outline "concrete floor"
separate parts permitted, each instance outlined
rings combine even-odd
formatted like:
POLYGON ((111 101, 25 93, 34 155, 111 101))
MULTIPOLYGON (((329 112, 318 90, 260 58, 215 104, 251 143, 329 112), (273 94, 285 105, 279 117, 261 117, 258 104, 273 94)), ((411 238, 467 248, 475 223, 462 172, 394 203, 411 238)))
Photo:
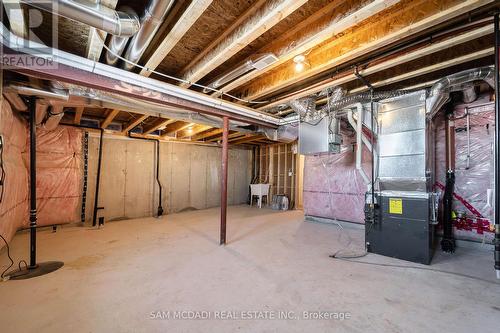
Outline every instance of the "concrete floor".
MULTIPOLYGON (((437 255, 431 268, 472 275, 485 280, 416 269, 377 266, 332 259, 327 255, 344 247, 349 238, 337 226, 305 222, 300 211, 280 212, 243 206, 229 208, 228 229, 228 246, 218 246, 218 209, 188 212, 167 216, 161 219, 149 218, 109 223, 100 231, 81 227, 65 227, 54 233, 43 231, 39 233, 39 260, 64 260, 65 266, 55 273, 26 281, 9 281, 0 283, 0 332, 9 332, 233 332, 237 331, 258 332, 324 332, 328 331, 371 332, 497 332, 500 324, 500 284, 494 281, 491 252, 483 250, 460 249, 452 256, 437 255), (210 315, 210 320, 176 319, 150 319, 159 312, 186 311, 183 316, 210 315), (279 316, 279 311, 286 311, 291 319, 251 320, 215 319, 214 316, 279 316), (335 316, 351 316, 347 319, 304 319, 304 311, 326 311, 335 316)), ((11 246, 14 259, 27 258, 27 233, 16 235, 11 246)), ((371 254, 359 260, 370 262, 420 266, 371 254)), ((356 247, 362 244, 362 230, 346 230, 356 247)), ((6 267, 6 254, 2 250, 0 265, 6 267)))

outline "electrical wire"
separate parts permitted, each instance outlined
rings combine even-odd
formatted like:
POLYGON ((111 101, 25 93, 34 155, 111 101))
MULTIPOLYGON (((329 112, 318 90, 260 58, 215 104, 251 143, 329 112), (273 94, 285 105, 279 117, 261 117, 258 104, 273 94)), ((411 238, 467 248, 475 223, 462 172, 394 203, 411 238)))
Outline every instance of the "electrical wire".
POLYGON ((436 272, 451 275, 468 278, 471 279, 488 283, 498 285, 499 283, 478 277, 466 274, 455 272, 424 267, 405 265, 378 263, 356 260, 349 260, 353 258, 345 258, 329 256, 335 259, 356 263, 368 265, 379 266, 384 267, 405 268, 436 272))
POLYGON ((11 256, 10 255, 10 249, 8 243, 5 238, 1 235, 0 236, 5 243, 7 248, 7 254, 8 258, 10 261, 11 262, 9 266, 1 273, 0 277, 3 279, 4 279, 5 274, 14 264, 14 262, 11 256))
MULTIPOLYGON (((329 257, 336 258, 359 258, 365 256, 367 253, 366 248, 363 253, 359 254, 345 255, 341 255, 341 253, 348 249, 353 242, 353 240, 341 224, 334 218, 333 222, 337 225, 341 232, 338 238, 339 244, 343 234, 344 235, 347 236, 348 241, 346 245, 342 248, 338 250, 332 255, 329 257)), ((323 159, 321 159, 321 163, 325 171, 325 175, 327 180, 328 186, 329 204, 330 212, 333 217, 333 206, 331 189, 331 185, 330 178, 328 174, 328 169, 323 159)))
POLYGON ((185 83, 190 85, 208 90, 231 98, 245 103, 254 104, 266 104, 272 101, 269 100, 263 101, 254 101, 240 98, 225 92, 221 90, 217 89, 190 81, 185 79, 180 78, 170 75, 162 73, 145 66, 140 65, 125 58, 111 50, 105 43, 105 38, 101 35, 101 31, 97 33, 103 44, 103 48, 119 59, 133 66, 141 69, 155 74, 168 79, 177 81, 181 83, 185 83))
MULTIPOLYGON (((14 264, 14 262, 10 254, 10 248, 8 243, 5 238, 1 235, 0 234, 0 238, 5 242, 7 250, 7 254, 8 258, 10 261, 11 262, 9 266, 0 274, 0 278, 3 280, 5 280, 5 274, 14 264)), ((16 272, 16 276, 19 276, 27 274, 29 271, 27 263, 25 260, 20 260, 18 264, 19 272, 22 272, 21 263, 24 263, 26 271, 27 272, 21 273, 23 274, 17 273, 16 272)))
POLYGON ((65 113, 64 108, 63 111, 57 113, 53 113, 49 107, 48 114, 50 116, 57 116, 65 113))

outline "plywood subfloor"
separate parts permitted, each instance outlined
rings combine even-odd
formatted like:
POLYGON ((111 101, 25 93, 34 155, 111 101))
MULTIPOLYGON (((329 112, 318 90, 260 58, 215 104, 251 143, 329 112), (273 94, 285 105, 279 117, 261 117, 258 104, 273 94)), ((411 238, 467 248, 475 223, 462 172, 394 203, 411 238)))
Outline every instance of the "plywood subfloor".
MULTIPOLYGON (((327 256, 347 244, 347 234, 340 234, 337 226, 305 222, 300 211, 280 212, 243 206, 229 208, 228 229, 229 244, 224 247, 218 245, 218 209, 189 212, 166 216, 162 219, 149 218, 108 223, 102 230, 90 230, 84 227, 66 227, 54 233, 44 231, 39 233, 39 260, 65 260, 65 266, 53 274, 25 281, 0 282, 0 320, 2 332, 215 332, 259 332, 263 331, 310 332, 344 331, 355 332, 474 332, 497 332, 500 313, 500 284, 494 282, 492 268, 492 253, 481 250, 461 249, 453 256, 438 255, 430 268, 447 270, 476 276, 489 281, 475 280, 465 277, 422 270, 375 266, 331 259, 327 256), (352 318, 346 320, 150 320, 151 311, 194 311, 289 311, 293 311, 299 319, 304 311, 349 312, 352 318)), ((27 258, 27 233, 20 233, 14 239, 11 246, 14 259, 27 258)), ((405 262, 369 254, 361 260, 369 262, 409 265, 405 262)), ((347 230, 356 247, 362 242, 362 230, 347 230)), ((2 250, 0 264, 4 268, 8 260, 2 250)))

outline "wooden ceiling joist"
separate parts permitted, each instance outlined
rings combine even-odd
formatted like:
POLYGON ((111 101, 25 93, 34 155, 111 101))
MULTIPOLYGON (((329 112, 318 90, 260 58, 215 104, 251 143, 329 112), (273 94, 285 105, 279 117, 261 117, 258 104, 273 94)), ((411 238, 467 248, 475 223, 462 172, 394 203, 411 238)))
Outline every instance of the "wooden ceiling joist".
POLYGON ((231 144, 242 144, 252 142, 264 137, 258 134, 250 134, 252 135, 248 135, 243 138, 240 138, 231 142, 231 144))
POLYGON ((214 136, 221 134, 224 131, 221 129, 213 129, 195 135, 191 137, 191 140, 196 141, 200 140, 214 136))
MULTIPOLYGON (((436 41, 426 46, 406 53, 401 56, 387 60, 365 68, 359 69, 359 74, 366 76, 383 71, 388 69, 449 48, 456 45, 468 42, 480 37, 493 33, 493 25, 488 25, 452 37, 441 41, 436 41)), ((258 109, 266 109, 277 105, 282 104, 294 99, 302 98, 321 91, 329 87, 338 86, 358 79, 353 73, 351 74, 342 76, 338 78, 334 77, 325 81, 302 90, 300 92, 284 98, 279 99, 265 106, 258 109)), ((326 100, 326 98, 318 101, 318 103, 326 100)))
POLYGON ((194 137, 198 134, 202 132, 204 132, 212 128, 211 126, 205 125, 199 125, 197 126, 191 130, 186 130, 179 134, 178 134, 177 138, 179 139, 188 138, 188 137, 192 139, 194 137))
POLYGON ((143 128, 143 135, 146 135, 154 132, 159 129, 163 127, 165 127, 176 122, 177 122, 177 120, 171 119, 164 119, 160 118, 152 124, 148 126, 143 128))
POLYGON ((430 1, 422 0, 405 0, 392 7, 383 15, 377 15, 367 20, 363 25, 349 33, 324 43, 319 47, 315 48, 307 55, 308 69, 298 73, 290 61, 276 68, 265 76, 258 78, 238 89, 246 99, 255 100, 266 96, 319 74, 344 63, 417 33, 492 2, 494 0, 467 0, 463 1, 455 0, 430 1))
POLYGON ((140 124, 150 116, 147 115, 141 115, 140 117, 133 119, 126 125, 124 126, 122 130, 122 134, 126 134, 140 124))
MULTIPOLYGON (((431 73, 440 70, 454 66, 471 61, 486 57, 494 54, 494 47, 489 48, 461 56, 453 59, 428 66, 383 80, 372 83, 373 87, 377 87, 386 86, 391 84, 431 73)), ((350 93, 356 93, 367 90, 366 86, 361 88, 351 90, 350 93)))
POLYGON ((79 106, 81 107, 76 107, 75 110, 74 121, 72 122, 76 125, 80 125, 81 119, 84 111, 84 107, 79 106))
MULTIPOLYGON (((98 31, 95 27, 90 27, 89 30, 87 46, 86 52, 85 54, 87 58, 98 61, 101 55, 103 48, 103 43, 104 45, 103 39, 106 40, 107 34, 103 31, 98 31), (101 35, 100 37, 99 32, 101 35)), ((97 3, 103 6, 111 9, 115 9, 118 2, 118 0, 90 0, 90 2, 97 3)))
MULTIPOLYGON (((183 78, 190 82, 196 82, 212 71, 271 28, 307 2, 307 0, 279 0, 277 5, 275 2, 267 2, 258 10, 243 21, 240 28, 236 30, 224 39, 201 59, 183 73, 183 78)), ((180 85, 184 87, 189 87, 190 83, 184 83, 180 85)))
POLYGON ((101 128, 105 130, 114 119, 118 114, 121 111, 117 109, 112 109, 108 114, 105 119, 101 124, 101 128))
MULTIPOLYGON (((332 37, 356 25, 371 16, 375 15, 400 1, 401 0, 374 0, 361 7, 358 6, 359 1, 347 0, 333 1, 312 15, 276 40, 270 44, 265 46, 255 53, 257 54, 272 53, 279 57, 278 61, 261 70, 255 70, 240 77, 222 88, 225 91, 231 91, 240 86, 264 74, 299 55, 305 53, 310 49, 332 37)), ((215 92, 211 95, 217 95, 219 92, 215 92)))
POLYGON ((267 0, 259 0, 254 4, 242 14, 221 34, 214 40, 201 52, 188 63, 181 71, 183 73, 187 71, 195 64, 204 57, 212 50, 231 33, 243 23, 246 19, 257 11, 267 0))
MULTIPOLYGON (((209 7, 213 0, 197 0, 192 2, 185 10, 180 18, 147 61, 144 67, 155 70, 158 66, 169 53, 197 20, 205 11, 209 7)), ((143 69, 139 74, 146 76, 150 76, 153 72, 143 69)))
MULTIPOLYGON (((230 131, 228 137, 229 141, 234 138, 244 136, 244 134, 242 133, 230 131)), ((205 140, 205 142, 214 142, 222 140, 222 135, 218 135, 218 136, 205 140)))
POLYGON ((166 128, 161 136, 164 138, 169 137, 170 137, 177 134, 176 133, 181 131, 189 127, 195 125, 192 123, 181 121, 176 121, 170 125, 166 128))

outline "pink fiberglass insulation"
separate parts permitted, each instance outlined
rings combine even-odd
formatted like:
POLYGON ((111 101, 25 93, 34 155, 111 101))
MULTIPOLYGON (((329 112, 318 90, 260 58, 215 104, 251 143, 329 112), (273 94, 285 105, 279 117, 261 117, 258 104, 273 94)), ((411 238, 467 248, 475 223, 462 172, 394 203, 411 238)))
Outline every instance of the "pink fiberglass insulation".
MULTIPOLYGON (((306 215, 359 223, 364 223, 364 210, 365 194, 367 187, 360 174, 356 169, 355 152, 355 139, 343 134, 344 144, 340 153, 336 154, 324 154, 312 156, 306 156, 305 160, 304 171, 303 200, 304 211, 306 215)), ((371 172, 371 154, 363 145, 363 167, 368 176, 371 172)))
MULTIPOLYGON (((0 186, 1 195, 0 210, 0 234, 9 241, 13 236, 17 229, 27 225, 28 201, 28 174, 22 158, 22 152, 25 147, 27 136, 27 127, 26 122, 13 112, 8 102, 3 100, 0 111, 0 134, 3 139, 3 149, 1 159, 4 175, 3 186, 0 186)), ((4 246, 0 239, 0 248, 4 246)))
MULTIPOLYGON (((469 169, 466 169, 467 163, 467 143, 466 118, 455 120, 455 144, 456 152, 455 193, 461 196, 486 218, 492 221, 493 213, 493 208, 488 199, 488 189, 494 189, 494 154, 493 150, 494 136, 494 106, 492 102, 488 107, 475 108, 471 109, 470 122, 470 160, 469 169), (481 110, 485 112, 474 113, 481 110)), ((436 120, 436 180, 445 185, 446 170, 444 117, 441 113, 436 120)), ((456 236, 460 237, 480 239, 484 237, 492 237, 493 234, 486 233, 482 235, 478 234, 474 231, 460 230, 455 230, 456 236)), ((469 105, 459 105, 455 107, 455 116, 459 117, 464 114, 464 107, 489 101, 489 96, 486 96, 469 105)), ((463 211, 469 216, 474 216, 461 202, 454 198, 453 205, 454 211, 463 211)))
MULTIPOLYGON (((41 128, 37 129, 37 195, 38 225, 43 226, 76 222, 80 221, 82 193, 83 160, 82 151, 82 138, 83 134, 80 129, 63 126, 58 126, 55 130, 48 131, 41 128)), ((26 166, 29 170, 29 144, 26 140, 26 148, 23 154, 26 166)))

